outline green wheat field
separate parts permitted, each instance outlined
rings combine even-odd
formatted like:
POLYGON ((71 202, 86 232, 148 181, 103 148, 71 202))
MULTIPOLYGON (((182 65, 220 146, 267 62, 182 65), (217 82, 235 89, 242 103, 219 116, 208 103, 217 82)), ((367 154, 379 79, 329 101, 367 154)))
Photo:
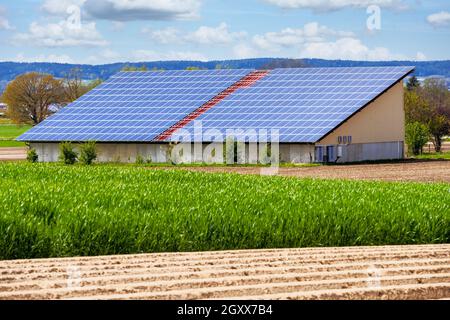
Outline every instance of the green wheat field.
POLYGON ((442 183, 401 183, 302 179, 293 178, 196 173, 178 170, 157 170, 140 167, 107 165, 81 166, 66 166, 59 164, 0 163, 0 259, 76 256, 150 252, 216 250, 235 249, 404 244, 448 243, 450 239, 450 185, 442 183))

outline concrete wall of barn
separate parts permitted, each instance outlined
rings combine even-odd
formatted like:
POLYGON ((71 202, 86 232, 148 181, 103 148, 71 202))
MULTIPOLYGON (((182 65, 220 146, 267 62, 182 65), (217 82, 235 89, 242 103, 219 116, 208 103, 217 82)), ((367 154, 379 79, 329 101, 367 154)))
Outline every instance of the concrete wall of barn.
POLYGON ((307 144, 282 144, 279 146, 280 152, 280 162, 285 163, 313 163, 315 160, 315 146, 307 144))
MULTIPOLYGON (((166 149, 167 151, 167 145, 144 144, 106 144, 98 143, 97 146, 98 162, 135 162, 138 155, 141 155, 145 160, 150 158, 154 162, 166 162, 167 160, 166 149)), ((36 150, 38 155, 38 160, 41 162, 54 162, 58 161, 59 151, 59 143, 30 143, 30 146, 36 150)), ((78 148, 74 145, 76 150, 78 148)))
MULTIPOLYGON (((152 162, 159 163, 165 163, 170 161, 167 144, 112 144, 97 143, 98 162, 115 162, 134 163, 139 154, 145 160, 151 159, 152 162)), ((402 159, 404 153, 403 142, 393 142, 357 144, 342 145, 342 157, 338 159, 338 163, 363 161, 372 160, 379 160, 402 159)), ((205 144, 200 148, 195 148, 190 145, 178 145, 175 153, 180 154, 179 158, 173 160, 182 160, 179 162, 189 162, 189 156, 192 157, 190 162, 209 162, 218 163, 222 161, 223 149, 222 144, 205 144)), ((280 163, 311 163, 315 162, 315 145, 303 144, 279 144, 280 163)), ((36 149, 40 162, 54 162, 58 161, 59 151, 59 143, 31 143, 31 147, 36 149)), ((245 157, 245 163, 257 163, 258 156, 256 155, 259 150, 255 143, 250 146, 246 144, 245 157)))
POLYGON ((403 159, 404 155, 404 145, 403 141, 399 141, 395 142, 372 143, 362 144, 352 144, 344 146, 343 147, 342 157, 337 160, 337 163, 359 162, 364 161, 388 160, 403 159))
MULTIPOLYGON (((98 162, 117 162, 134 163, 139 154, 144 160, 151 159, 152 162, 159 163, 164 163, 169 161, 168 152, 169 145, 165 144, 132 144, 124 143, 120 144, 110 143, 97 143, 98 162)), ((220 143, 212 143, 210 144, 205 144, 200 147, 195 147, 190 145, 182 144, 177 145, 174 154, 180 154, 178 159, 188 161, 191 155, 191 162, 221 162, 223 154, 223 145, 220 143)), ((309 163, 314 161, 314 145, 288 144, 282 144, 279 146, 280 162, 305 163, 309 163)), ((30 143, 31 147, 36 149, 40 162, 54 162, 58 161, 59 151, 59 143, 30 143)), ((245 147, 245 163, 257 163, 258 159, 258 154, 265 146, 259 147, 255 144, 247 144, 245 147)), ((240 158, 243 162, 243 153, 240 153, 240 158)))

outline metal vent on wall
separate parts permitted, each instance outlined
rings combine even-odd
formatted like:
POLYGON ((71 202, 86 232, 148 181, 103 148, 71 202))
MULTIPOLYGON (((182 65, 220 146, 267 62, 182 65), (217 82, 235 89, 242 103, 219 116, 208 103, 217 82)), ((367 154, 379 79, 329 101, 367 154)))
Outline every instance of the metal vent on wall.
POLYGON ((351 144, 352 142, 352 137, 351 135, 349 136, 338 136, 338 144, 351 144))

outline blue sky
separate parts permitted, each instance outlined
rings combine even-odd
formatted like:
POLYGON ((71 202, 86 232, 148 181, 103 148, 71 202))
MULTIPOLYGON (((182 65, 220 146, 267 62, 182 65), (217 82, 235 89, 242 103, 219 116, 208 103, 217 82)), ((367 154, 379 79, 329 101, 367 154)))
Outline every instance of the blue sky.
POLYGON ((446 0, 276 0, 28 0, 10 1, 0 0, 0 61, 38 61, 101 64, 122 61, 191 60, 233 59, 259 57, 277 57, 370 60, 437 60, 450 59, 450 1, 446 0))

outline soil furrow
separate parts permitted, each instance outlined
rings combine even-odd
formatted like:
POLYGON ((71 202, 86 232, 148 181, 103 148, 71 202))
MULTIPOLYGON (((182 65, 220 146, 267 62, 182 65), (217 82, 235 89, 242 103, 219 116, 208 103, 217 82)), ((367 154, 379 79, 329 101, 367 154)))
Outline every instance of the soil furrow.
MULTIPOLYGON (((236 275, 271 274, 291 273, 306 274, 319 273, 354 272, 370 272, 371 269, 385 273, 400 271, 405 271, 418 273, 422 273, 428 270, 446 270, 450 268, 450 260, 445 260, 422 261, 400 262, 396 261, 380 263, 376 265, 370 264, 341 264, 325 266, 288 266, 284 265, 268 267, 234 268, 213 269, 208 267, 197 270, 186 270, 182 268, 164 270, 164 272, 149 272, 150 270, 143 268, 134 270, 136 272, 124 272, 98 273, 94 272, 76 273, 84 282, 103 281, 101 282, 116 281, 123 279, 130 281, 144 277, 149 278, 173 279, 198 278, 203 276, 214 277, 222 277, 236 275)), ((35 284, 44 283, 48 285, 51 283, 58 284, 62 282, 67 282, 70 273, 66 272, 65 273, 53 274, 50 281, 45 275, 37 275, 32 274, 27 277, 21 278, 15 277, 5 278, 0 281, 0 288, 3 288, 24 285, 31 281, 35 284)))
POLYGON ((72 263, 49 265, 41 265, 32 262, 29 266, 17 266, 15 265, 1 268, 1 261, 0 264, 0 276, 12 274, 33 273, 38 269, 40 273, 64 271, 69 267, 75 266, 80 269, 87 268, 91 270, 105 270, 119 268, 125 265, 128 267, 135 265, 140 265, 144 264, 149 268, 163 268, 181 266, 185 267, 189 266, 216 265, 235 265, 250 264, 255 265, 259 263, 265 263, 281 261, 287 261, 301 264, 306 262, 311 263, 329 264, 340 261, 367 261, 383 259, 415 259, 426 258, 450 257, 450 248, 433 252, 428 252, 394 253, 374 254, 370 253, 355 255, 350 254, 324 255, 300 255, 286 256, 248 257, 240 258, 224 256, 219 259, 210 260, 197 257, 184 261, 180 260, 170 261, 160 261, 150 257, 146 260, 117 261, 105 262, 100 264, 80 263, 72 263))
POLYGON ((268 276, 264 276, 245 279, 238 277, 226 279, 195 279, 183 282, 175 281, 142 282, 138 283, 115 285, 100 287, 93 286, 68 288, 58 288, 49 290, 35 291, 31 290, 0 293, 0 300, 6 296, 9 299, 26 299, 30 296, 40 299, 60 299, 65 298, 91 296, 95 294, 99 298, 105 295, 119 295, 126 299, 144 296, 150 299, 196 299, 213 298, 219 295, 223 296, 234 295, 238 292, 245 294, 259 294, 270 291, 274 293, 281 292, 288 292, 301 289, 307 291, 323 289, 336 289, 373 286, 381 287, 387 285, 399 284, 444 283, 450 282, 450 273, 443 274, 419 275, 405 275, 374 278, 352 278, 340 279, 308 280, 304 281, 296 279, 296 275, 279 279, 272 279, 268 276))
MULTIPOLYGON (((185 281, 189 287, 189 280, 196 279, 214 278, 223 281, 230 281, 237 277, 253 280, 260 276, 261 279, 269 278, 276 282, 278 278, 287 280, 291 279, 304 281, 309 280, 339 279, 352 278, 373 278, 398 275, 416 275, 446 273, 450 273, 450 266, 430 266, 428 267, 409 267, 373 269, 369 268, 364 270, 321 271, 312 272, 309 270, 294 270, 278 269, 276 273, 271 269, 230 271, 228 272, 216 273, 206 272, 170 274, 155 274, 149 275, 144 273, 130 276, 126 275, 112 276, 107 277, 101 276, 90 278, 82 278, 77 285, 81 287, 91 286, 102 287, 116 284, 120 285, 124 284, 131 285, 132 283, 166 281, 177 281, 182 285, 185 281)), ((49 281, 48 280, 29 282, 29 281, 5 284, 0 284, 0 292, 4 292, 38 290, 44 290, 62 288, 67 288, 69 279, 65 279, 49 281)))
POLYGON ((386 286, 381 289, 377 288, 365 288, 343 289, 322 290, 306 292, 295 292, 276 294, 271 294, 251 296, 236 296, 224 298, 231 300, 258 300, 262 299, 273 300, 322 300, 355 299, 359 300, 370 299, 374 300, 387 299, 415 300, 422 299, 447 299, 441 297, 450 296, 450 284, 446 283, 436 283, 434 284, 422 284, 404 285, 386 286))
POLYGON ((250 297, 248 298, 299 299, 318 298, 323 299, 344 298, 373 299, 398 297, 404 299, 419 296, 424 299, 437 299, 450 298, 450 245, 428 245, 422 246, 399 246, 344 248, 326 248, 251 250, 181 253, 148 254, 75 258, 4 261, 0 263, 0 299, 205 299, 250 297))
MULTIPOLYGON (((228 296, 247 295, 258 295, 270 293, 286 293, 294 291, 309 291, 339 289, 364 288, 373 286, 382 289, 383 286, 430 283, 450 283, 450 274, 440 274, 438 275, 396 276, 384 277, 374 282, 371 280, 354 278, 333 280, 307 281, 281 282, 277 283, 273 282, 252 284, 224 283, 210 287, 179 289, 174 288, 169 290, 159 291, 153 291, 143 287, 137 288, 143 292, 133 292, 109 293, 105 291, 99 292, 94 296, 87 296, 82 294, 76 295, 71 298, 98 299, 169 299, 180 300, 224 298, 228 296)), ((54 298, 63 298, 52 293, 54 298)), ((23 297, 31 293, 24 293, 23 297)))
POLYGON ((253 258, 251 257, 262 258, 268 256, 273 258, 282 257, 317 255, 323 256, 328 255, 360 254, 365 255, 370 253, 375 255, 379 255, 388 253, 395 254, 427 253, 450 252, 450 244, 442 244, 438 245, 418 245, 384 246, 352 247, 309 248, 271 249, 237 250, 189 252, 175 253, 161 253, 126 255, 98 256, 94 257, 79 257, 57 258, 35 259, 23 259, 4 261, 0 261, 0 269, 12 265, 23 265, 23 267, 32 266, 36 264, 43 266, 47 265, 51 266, 73 262, 80 264, 87 263, 91 265, 96 263, 103 264, 108 264, 116 262, 126 262, 130 260, 138 260, 142 261, 152 259, 170 262, 175 261, 190 261, 193 257, 204 260, 209 259, 211 260, 229 258, 253 258))

